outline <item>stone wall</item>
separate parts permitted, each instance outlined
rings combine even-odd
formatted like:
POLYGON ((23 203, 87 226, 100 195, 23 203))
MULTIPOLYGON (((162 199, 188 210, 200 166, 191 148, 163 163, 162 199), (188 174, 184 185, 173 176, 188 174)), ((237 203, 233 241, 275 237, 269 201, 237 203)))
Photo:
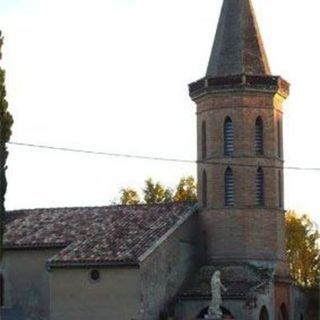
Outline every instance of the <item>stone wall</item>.
MULTIPOLYGON (((203 299, 195 299, 189 298, 191 299, 183 299, 179 301, 176 307, 177 313, 178 314, 176 318, 178 320, 191 320, 202 319, 196 317, 210 305, 211 300, 202 298, 203 299)), ((255 320, 259 320, 259 311, 257 307, 253 310, 248 309, 244 300, 237 299, 231 300, 223 300, 223 308, 227 309, 236 319, 255 320)), ((270 319, 274 319, 271 316, 270 319)))
POLYGON ((170 303, 175 302, 176 295, 183 286, 186 280, 191 276, 195 269, 197 264, 201 264, 201 238, 198 232, 198 217, 195 215, 191 217, 172 234, 153 252, 141 263, 141 288, 142 294, 141 309, 141 320, 158 320, 160 312, 170 305, 170 303))
POLYGON ((26 319, 45 320, 49 319, 49 277, 46 268, 46 260, 56 254, 59 250, 49 250, 43 249, 41 250, 6 250, 4 254, 3 267, 5 294, 5 306, 9 308, 21 309, 26 319))
POLYGON ((109 268, 97 269, 100 274, 99 280, 93 281, 90 277, 90 273, 91 269, 58 268, 50 270, 50 294, 51 298, 50 305, 50 320, 86 320, 90 319, 99 320, 134 320, 138 319, 139 306, 140 300, 140 285, 139 269, 132 267, 119 267, 117 268, 109 268))
POLYGON ((301 290, 294 286, 292 286, 292 296, 291 294, 292 304, 293 313, 294 315, 293 320, 309 320, 307 319, 313 320, 309 318, 308 319, 310 309, 311 306, 308 305, 308 301, 307 297, 301 290))

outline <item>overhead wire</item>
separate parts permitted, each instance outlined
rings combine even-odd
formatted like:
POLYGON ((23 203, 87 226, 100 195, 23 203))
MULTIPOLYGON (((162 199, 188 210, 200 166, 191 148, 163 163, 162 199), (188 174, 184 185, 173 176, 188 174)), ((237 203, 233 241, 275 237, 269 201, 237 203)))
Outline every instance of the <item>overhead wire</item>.
MULTIPOLYGON (((69 152, 86 154, 104 156, 123 158, 128 158, 144 160, 169 162, 184 163, 195 164, 202 163, 208 165, 218 165, 227 166, 229 165, 243 167, 256 167, 256 164, 251 164, 237 163, 233 161, 214 161, 209 159, 205 160, 194 160, 174 158, 158 157, 155 156, 139 155, 123 153, 117 153, 102 151, 89 150, 73 148, 52 146, 47 145, 35 144, 33 143, 17 142, 12 141, 8 143, 14 146, 18 146, 30 148, 43 149, 54 151, 69 152)), ((283 169, 287 170, 304 171, 320 171, 320 167, 312 167, 290 166, 280 166, 266 165, 262 165, 262 167, 267 168, 283 169)))

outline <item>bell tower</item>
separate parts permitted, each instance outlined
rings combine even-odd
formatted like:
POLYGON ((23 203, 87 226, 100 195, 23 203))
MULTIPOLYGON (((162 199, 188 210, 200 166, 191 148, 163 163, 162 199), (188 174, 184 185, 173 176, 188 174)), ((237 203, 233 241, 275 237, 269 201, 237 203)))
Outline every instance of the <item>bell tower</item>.
POLYGON ((209 264, 221 262, 248 262, 259 266, 274 267, 278 275, 286 275, 283 188, 283 161, 282 132, 283 104, 289 93, 289 84, 280 76, 272 76, 252 5, 250 0, 224 0, 211 55, 205 77, 189 85, 190 96, 197 106, 198 192, 201 210, 200 217, 206 239, 206 259, 209 264))

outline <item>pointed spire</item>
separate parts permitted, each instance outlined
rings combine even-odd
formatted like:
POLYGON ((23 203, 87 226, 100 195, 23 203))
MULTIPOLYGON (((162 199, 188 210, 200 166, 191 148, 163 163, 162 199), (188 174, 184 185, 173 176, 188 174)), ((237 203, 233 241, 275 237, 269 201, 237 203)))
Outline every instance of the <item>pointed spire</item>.
POLYGON ((220 77, 239 74, 258 75, 269 75, 270 71, 268 61, 259 30, 251 0, 224 0, 213 47, 207 71, 207 76, 214 77, 220 77))

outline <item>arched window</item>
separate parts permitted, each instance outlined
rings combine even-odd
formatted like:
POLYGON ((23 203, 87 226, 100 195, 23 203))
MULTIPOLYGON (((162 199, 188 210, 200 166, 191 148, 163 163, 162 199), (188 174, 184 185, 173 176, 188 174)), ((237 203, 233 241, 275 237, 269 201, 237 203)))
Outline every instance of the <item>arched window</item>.
POLYGON ((280 308, 279 316, 279 320, 289 320, 289 317, 287 309, 285 305, 286 304, 282 304, 280 308))
POLYGON ((206 159, 207 155, 207 138, 206 134, 207 136, 206 129, 206 123, 204 120, 202 123, 202 133, 201 137, 202 141, 202 159, 206 159))
POLYGON ((233 139, 234 141, 233 125, 232 121, 230 117, 228 117, 225 119, 224 128, 224 155, 228 156, 232 156, 234 150, 233 139))
POLYGON ((279 208, 282 208, 283 206, 283 201, 282 184, 282 175, 280 170, 278 173, 278 190, 279 204, 279 208))
POLYGON ((278 120, 277 125, 277 133, 278 149, 278 157, 281 158, 282 154, 282 133, 281 122, 282 121, 278 120))
POLYGON ((268 312, 265 306, 263 306, 260 312, 259 320, 269 320, 269 317, 268 312))
POLYGON ((264 153, 264 143, 263 138, 264 140, 263 133, 263 122, 260 116, 256 119, 255 130, 255 149, 256 155, 263 155, 264 153))
POLYGON ((258 206, 264 206, 264 173, 262 168, 260 166, 257 170, 256 175, 256 202, 258 206))
POLYGON ((225 172, 225 206, 234 206, 234 185, 233 172, 231 168, 229 167, 228 167, 225 172))
POLYGON ((202 204, 203 208, 206 208, 207 206, 207 177, 206 172, 207 171, 203 170, 202 177, 202 204))

